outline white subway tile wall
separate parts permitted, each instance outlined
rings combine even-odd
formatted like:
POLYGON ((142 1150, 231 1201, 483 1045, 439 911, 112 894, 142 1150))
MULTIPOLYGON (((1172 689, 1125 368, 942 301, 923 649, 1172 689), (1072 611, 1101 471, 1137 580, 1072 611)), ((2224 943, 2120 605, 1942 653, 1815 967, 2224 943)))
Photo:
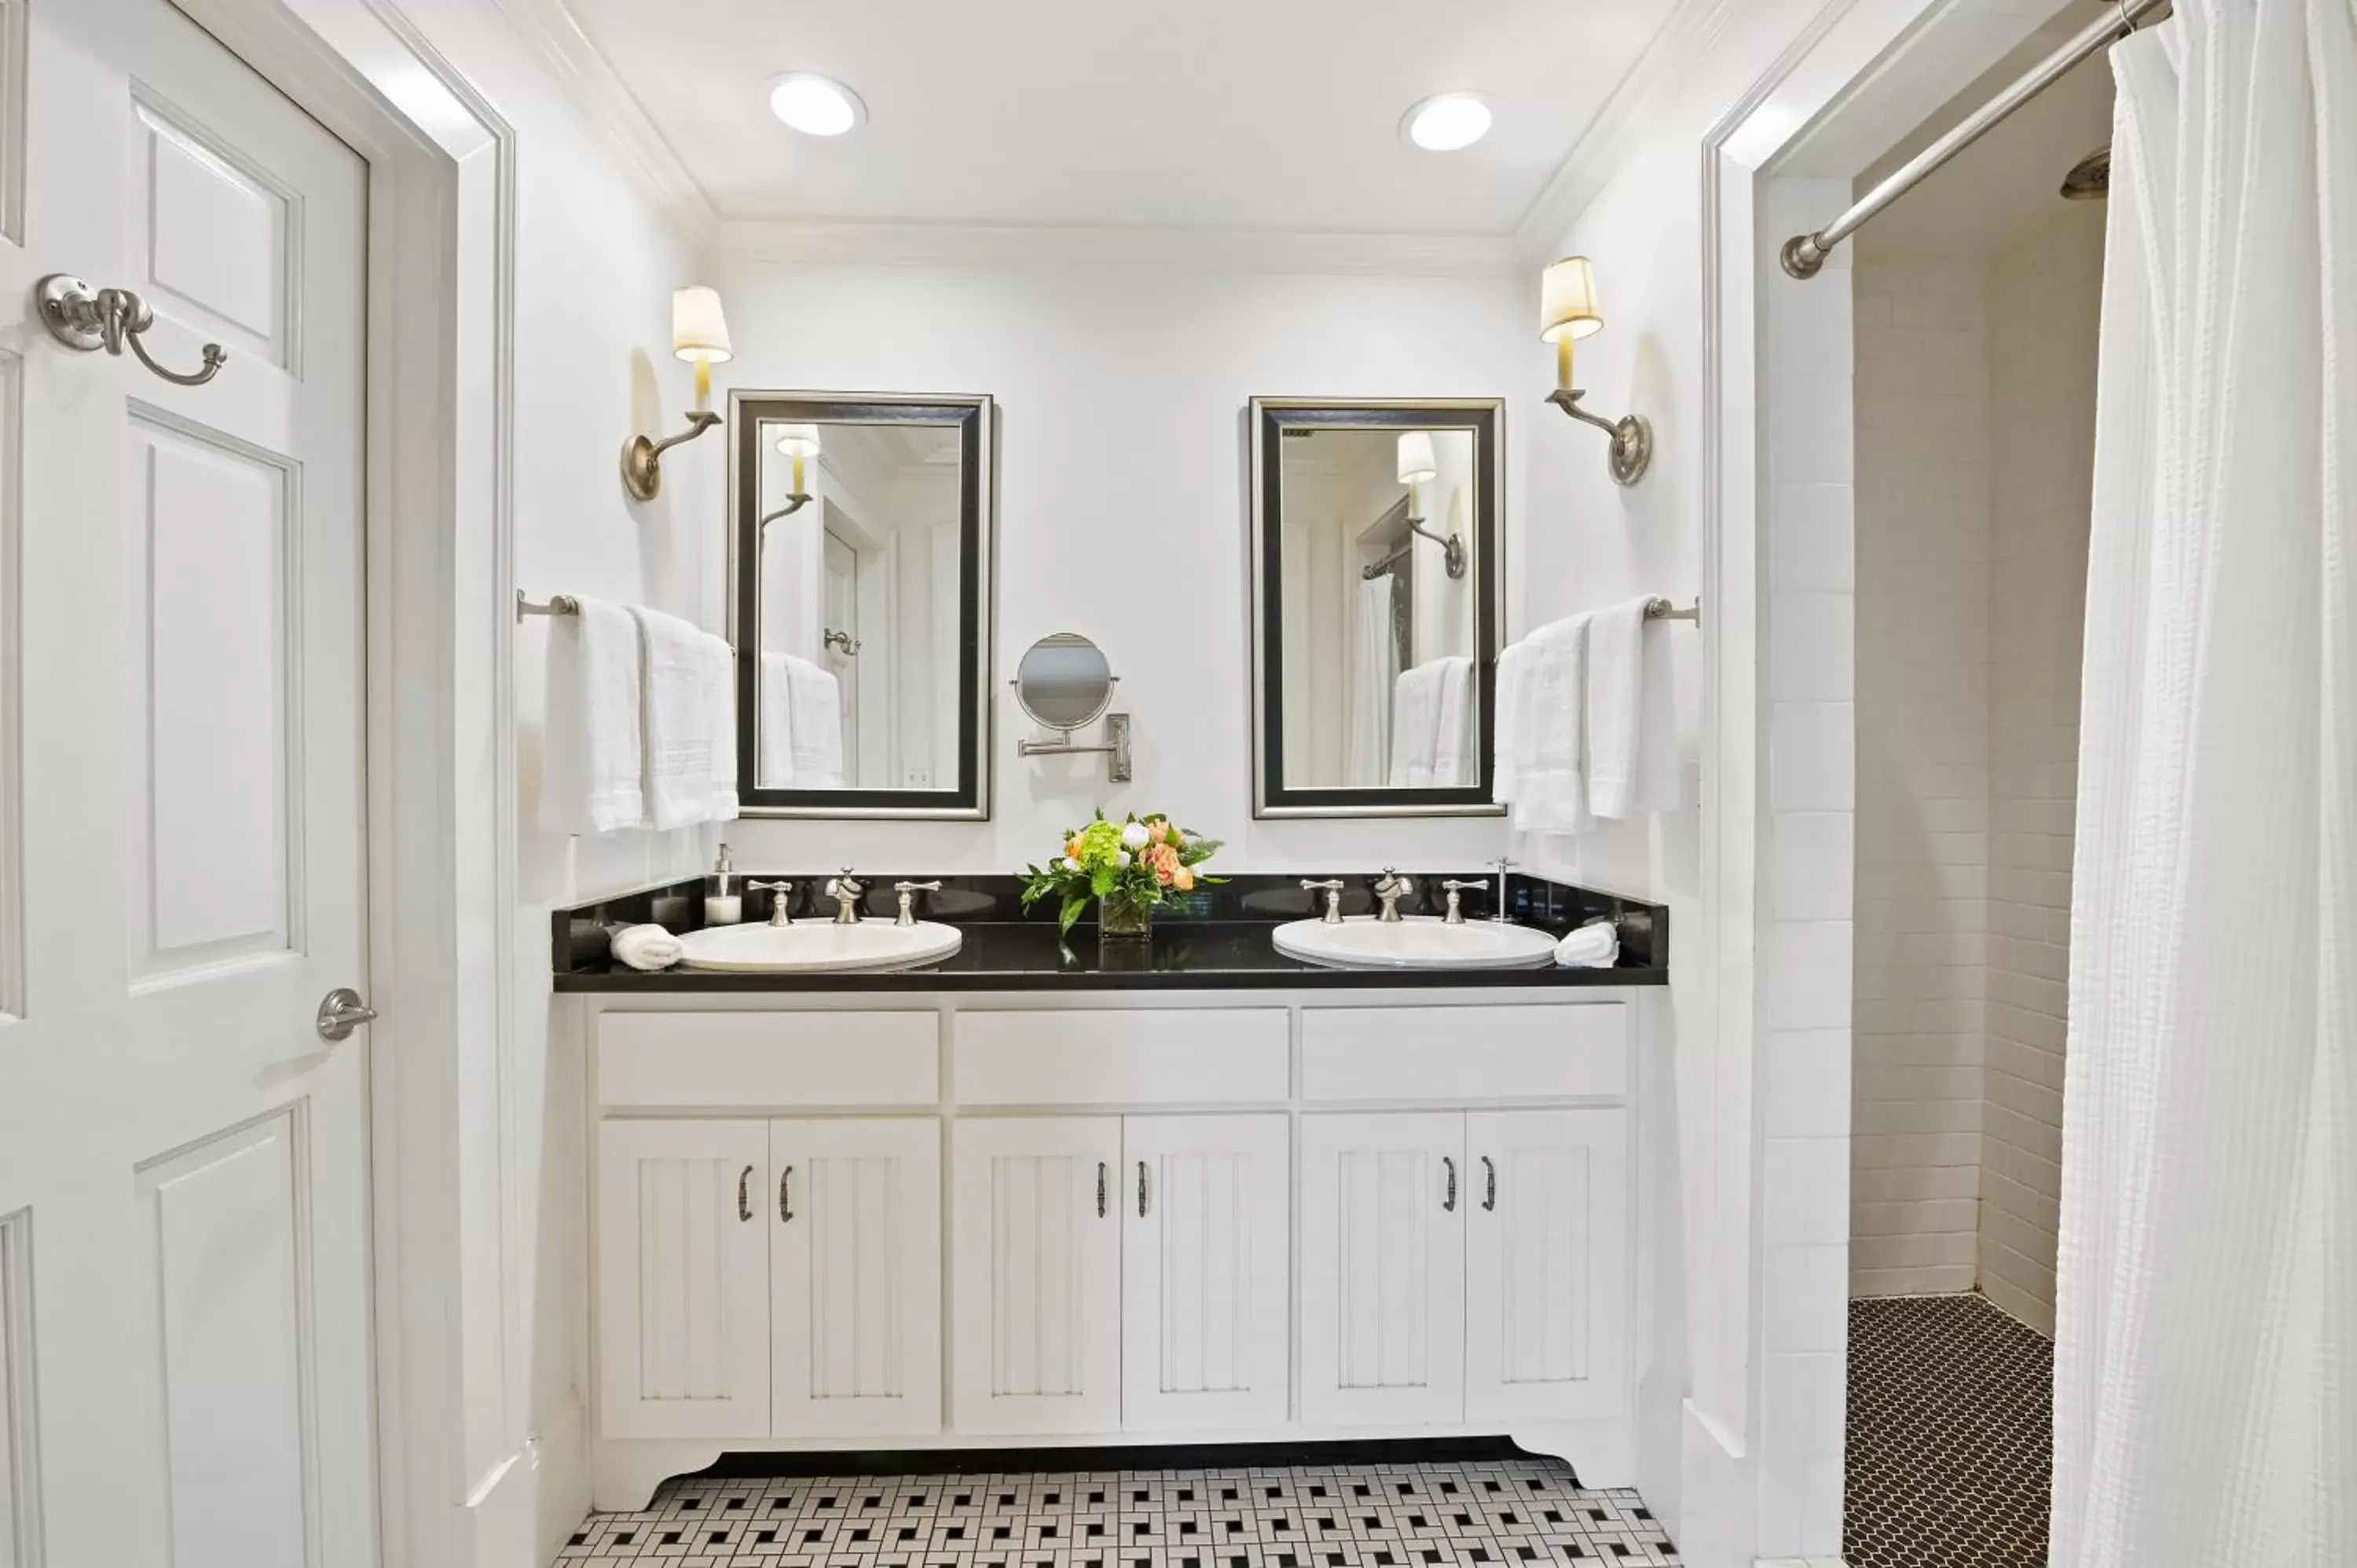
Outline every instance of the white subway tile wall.
POLYGON ((1992 756, 1989 733, 1992 463, 1986 271, 1983 265, 1885 259, 1862 247, 1856 266, 1856 849, 1851 1292, 1858 1295, 1969 1291, 1975 1279, 1986 1010, 1992 756))
POLYGON ((2068 206, 1990 263, 1988 280, 1993 452, 1988 993, 1978 1253, 1981 1289, 1996 1305, 2050 1337, 2052 1332, 2077 746, 2104 227, 2100 206, 2068 206))

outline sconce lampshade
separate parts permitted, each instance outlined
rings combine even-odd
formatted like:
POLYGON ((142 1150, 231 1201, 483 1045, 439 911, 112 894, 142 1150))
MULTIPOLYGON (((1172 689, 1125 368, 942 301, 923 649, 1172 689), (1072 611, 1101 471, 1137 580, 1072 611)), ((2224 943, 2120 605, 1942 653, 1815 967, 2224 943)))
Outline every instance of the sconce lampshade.
POLYGON ((675 290, 673 304, 674 354, 680 360, 699 363, 716 363, 731 360, 733 353, 718 293, 707 285, 687 285, 675 290))
POLYGON ((1556 261, 1546 269, 1543 277, 1541 310, 1543 341, 1555 343, 1566 337, 1577 340, 1600 330, 1604 321, 1598 306, 1592 269, 1587 257, 1572 256, 1556 261))
POLYGON ((1433 441, 1429 432, 1413 431, 1400 435, 1397 446, 1397 478, 1403 485, 1430 480, 1437 475, 1437 466, 1433 441))
POLYGON ((821 454, 821 444, 817 425, 802 424, 782 425, 776 447, 780 454, 791 457, 815 457, 821 454))

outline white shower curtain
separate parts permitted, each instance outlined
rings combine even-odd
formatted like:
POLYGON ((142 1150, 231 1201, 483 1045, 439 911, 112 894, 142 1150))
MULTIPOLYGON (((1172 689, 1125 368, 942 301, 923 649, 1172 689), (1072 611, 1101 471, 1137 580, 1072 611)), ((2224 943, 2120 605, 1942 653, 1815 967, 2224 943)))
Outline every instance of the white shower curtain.
POLYGON ((2052 1568, 2211 1568, 2357 1564, 2357 18, 2351 0, 2179 0, 2173 19, 2119 45, 2082 728, 2058 1288, 2052 1568))
POLYGON ((1394 578, 1387 573, 1360 582, 1353 604, 1351 656, 1348 666, 1348 728, 1346 785, 1355 788, 1381 787, 1386 782, 1391 757, 1394 690, 1399 671, 1393 608, 1394 578))

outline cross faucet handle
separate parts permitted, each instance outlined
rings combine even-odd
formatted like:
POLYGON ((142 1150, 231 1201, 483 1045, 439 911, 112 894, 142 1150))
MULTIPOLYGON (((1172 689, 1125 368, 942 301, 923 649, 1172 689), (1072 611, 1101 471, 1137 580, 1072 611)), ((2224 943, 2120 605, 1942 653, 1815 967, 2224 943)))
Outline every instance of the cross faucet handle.
POLYGON ((1320 880, 1305 879, 1299 884, 1305 891, 1323 892, 1325 896, 1322 921, 1326 924, 1341 924, 1340 901, 1346 884, 1339 878, 1320 880))
POLYGON ((1447 925, 1458 926, 1465 924, 1460 906, 1460 892, 1469 890, 1488 890, 1491 886, 1489 879, 1462 880, 1451 878, 1444 880, 1441 885, 1447 895, 1447 908, 1444 920, 1447 925))

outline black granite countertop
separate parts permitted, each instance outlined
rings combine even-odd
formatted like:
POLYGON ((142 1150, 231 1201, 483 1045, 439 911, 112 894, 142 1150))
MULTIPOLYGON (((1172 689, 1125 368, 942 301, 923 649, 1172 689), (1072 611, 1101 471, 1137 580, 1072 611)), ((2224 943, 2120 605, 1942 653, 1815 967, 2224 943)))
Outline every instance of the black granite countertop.
MULTIPOLYGON (((914 970, 799 973, 631 970, 610 961, 606 936, 616 926, 652 920, 678 932, 701 927, 703 885, 687 881, 558 912, 553 922, 557 992, 684 995, 727 993, 949 993, 995 991, 1590 987, 1666 984, 1667 910, 1654 906, 1518 875, 1507 883, 1508 915, 1518 922, 1560 935, 1594 918, 1609 918, 1620 931, 1620 962, 1608 969, 1528 968, 1451 971, 1337 968, 1305 962, 1276 951, 1272 936, 1277 926, 1312 914, 1312 898, 1295 875, 1242 877, 1159 914, 1148 942, 1101 943, 1096 927, 1083 922, 1064 940, 1045 910, 1024 915, 1011 877, 945 878, 942 894, 924 896, 918 915, 960 928, 964 941, 957 954, 914 970)), ((868 877, 867 917, 890 918, 892 876, 868 877)), ((1438 913, 1437 875, 1422 876, 1408 912, 1438 913)), ((817 913, 810 896, 825 878, 793 876, 797 914, 817 913)), ((1372 906, 1362 877, 1351 877, 1345 912, 1364 913, 1372 906)), ((1464 906, 1469 919, 1491 913, 1484 895, 1468 894, 1464 906)), ((768 918, 765 894, 746 898, 748 918, 768 918)))

